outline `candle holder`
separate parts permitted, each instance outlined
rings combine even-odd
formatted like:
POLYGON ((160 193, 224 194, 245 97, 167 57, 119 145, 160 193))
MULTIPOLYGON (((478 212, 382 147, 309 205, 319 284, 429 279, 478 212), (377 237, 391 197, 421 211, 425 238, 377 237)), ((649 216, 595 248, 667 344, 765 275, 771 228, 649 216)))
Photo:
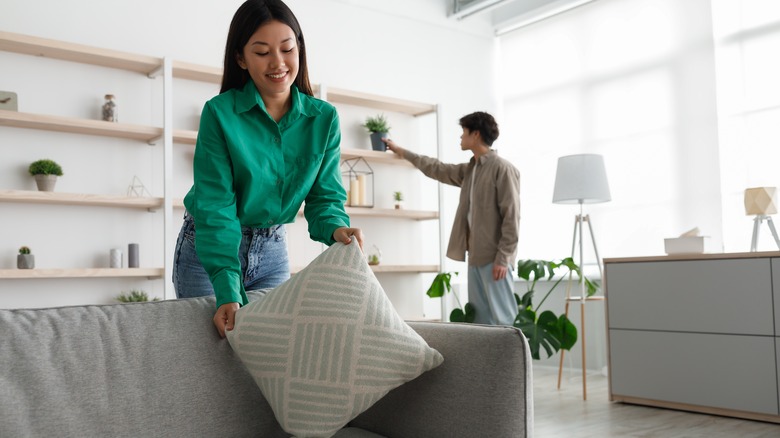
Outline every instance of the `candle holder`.
POLYGON ((348 194, 347 205, 353 207, 374 208, 374 171, 364 158, 359 157, 343 160, 341 164, 342 182, 348 194))

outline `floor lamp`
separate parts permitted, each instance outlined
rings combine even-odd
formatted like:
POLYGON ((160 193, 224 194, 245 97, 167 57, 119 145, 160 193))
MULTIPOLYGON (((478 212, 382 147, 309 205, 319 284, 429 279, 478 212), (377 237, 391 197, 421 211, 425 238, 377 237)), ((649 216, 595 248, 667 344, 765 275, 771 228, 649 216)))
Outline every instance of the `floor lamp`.
POLYGON ((758 243, 760 224, 766 221, 778 247, 780 250, 780 239, 773 223, 771 215, 777 213, 777 202, 776 187, 758 187, 754 188, 749 188, 745 190, 744 200, 746 213, 748 215, 755 215, 750 252, 756 252, 758 243))
MULTIPOLYGON (((567 288, 565 304, 565 313, 568 318, 569 303, 573 301, 580 301, 581 319, 582 376, 583 382, 583 400, 587 400, 586 373, 585 312, 585 303, 589 301, 604 300, 604 296, 594 297, 587 297, 585 288, 583 267, 584 257, 583 241, 584 229, 584 224, 587 223, 600 274, 603 280, 603 273, 595 239, 589 215, 583 215, 583 204, 609 202, 611 198, 603 157, 596 154, 581 154, 560 157, 558 161, 553 198, 553 203, 560 204, 580 204, 580 213, 575 218, 571 257, 575 258, 575 250, 579 245, 579 254, 578 264, 581 269, 579 296, 571 296, 571 279, 567 288)), ((558 389, 560 389, 564 355, 564 350, 561 350, 558 378, 558 389)))

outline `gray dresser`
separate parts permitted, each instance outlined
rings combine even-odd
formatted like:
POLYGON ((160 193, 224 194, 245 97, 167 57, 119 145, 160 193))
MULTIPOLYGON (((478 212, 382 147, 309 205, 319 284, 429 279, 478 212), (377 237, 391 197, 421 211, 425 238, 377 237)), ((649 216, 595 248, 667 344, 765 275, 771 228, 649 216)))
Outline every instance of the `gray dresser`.
POLYGON ((780 423, 780 252, 716 254, 610 259, 604 259, 609 356, 610 400, 767 421, 780 423))

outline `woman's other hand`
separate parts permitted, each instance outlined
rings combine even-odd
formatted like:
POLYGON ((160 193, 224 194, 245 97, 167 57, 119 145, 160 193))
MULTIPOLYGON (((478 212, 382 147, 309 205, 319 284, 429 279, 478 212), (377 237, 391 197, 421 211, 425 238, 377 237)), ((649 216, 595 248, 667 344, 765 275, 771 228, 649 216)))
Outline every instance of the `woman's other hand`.
POLYGON ((238 302, 224 304, 219 307, 214 315, 213 322, 221 338, 225 338, 226 334, 226 331, 233 331, 235 320, 235 313, 240 307, 238 302))
POLYGON ((336 242, 340 242, 346 245, 350 244, 352 241, 352 236, 357 240, 362 252, 363 246, 363 236, 362 231, 358 228, 339 227, 333 232, 333 237, 336 242))

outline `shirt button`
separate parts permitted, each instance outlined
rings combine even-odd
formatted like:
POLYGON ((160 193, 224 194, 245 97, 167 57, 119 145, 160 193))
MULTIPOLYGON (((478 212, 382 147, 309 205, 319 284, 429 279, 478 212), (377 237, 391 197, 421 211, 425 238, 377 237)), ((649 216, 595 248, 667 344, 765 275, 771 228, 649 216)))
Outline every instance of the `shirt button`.
POLYGON ((266 223, 269 225, 270 225, 274 222, 270 220, 266 223))
POLYGON ((274 137, 273 140, 274 143, 279 143, 279 141, 280 141, 278 137, 274 137))

